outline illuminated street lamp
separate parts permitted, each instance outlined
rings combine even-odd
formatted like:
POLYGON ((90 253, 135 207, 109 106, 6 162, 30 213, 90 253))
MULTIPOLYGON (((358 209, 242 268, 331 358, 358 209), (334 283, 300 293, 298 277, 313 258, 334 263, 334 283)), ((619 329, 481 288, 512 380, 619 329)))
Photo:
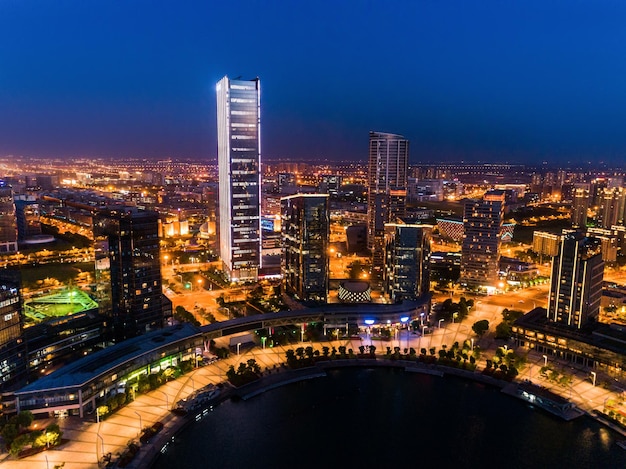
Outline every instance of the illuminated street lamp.
POLYGON ((198 285, 198 290, 200 290, 203 283, 203 279, 199 278, 197 281, 198 285))
POLYGON ((240 342, 238 343, 237 344, 237 354, 239 357, 240 353, 240 350, 241 342, 240 342))
POLYGON ((438 328, 440 329, 441 327, 441 323, 445 320, 443 319, 439 319, 438 324, 438 328))
POLYGON ((544 366, 547 367, 547 362, 548 358, 547 355, 543 355, 544 361, 544 366))
POLYGON ((142 421, 142 419, 141 414, 136 411, 132 411, 139 417, 139 434, 143 428, 142 421))
MULTIPOLYGON (((409 317, 408 316, 404 316, 400 318, 402 324, 407 324, 409 320, 409 317)), ((407 335, 406 333, 407 339, 407 348, 409 348, 409 335, 410 333, 408 325, 407 326, 407 335)))
POLYGON ((592 383, 595 388, 596 382, 596 372, 592 371, 590 372, 591 374, 593 379, 592 383))

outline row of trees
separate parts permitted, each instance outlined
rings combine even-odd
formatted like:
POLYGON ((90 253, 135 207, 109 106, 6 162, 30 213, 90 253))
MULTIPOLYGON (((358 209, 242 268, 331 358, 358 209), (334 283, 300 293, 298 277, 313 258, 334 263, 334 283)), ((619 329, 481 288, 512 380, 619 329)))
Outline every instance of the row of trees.
POLYGON ((458 303, 453 302, 453 300, 449 298, 439 305, 437 312, 437 319, 443 319, 450 322, 453 320, 460 322, 468 316, 470 310, 474 305, 474 301, 471 299, 466 299, 465 297, 461 297, 458 303))
MULTIPOLYGON (((414 348, 386 347, 384 358, 394 360, 403 359, 455 367, 471 370, 476 370, 477 362, 482 352, 479 346, 473 346, 471 340, 466 340, 461 344, 455 342, 449 349, 445 344, 438 350, 434 347, 420 349, 419 354, 414 348)), ((359 346, 358 354, 344 346, 330 348, 326 346, 322 347, 322 352, 315 350, 310 346, 286 350, 286 364, 291 368, 298 368, 312 365, 319 360, 351 359, 362 358, 376 358, 376 346, 359 346)), ((525 366, 526 360, 518 355, 512 350, 505 347, 499 347, 492 358, 486 360, 486 365, 483 373, 502 379, 511 380, 519 374, 518 370, 525 366)))
POLYGON ((256 380, 260 377, 261 370, 255 359, 249 359, 246 363, 242 362, 236 370, 233 365, 230 366, 226 373, 227 378, 232 385, 237 386, 241 386, 256 380))

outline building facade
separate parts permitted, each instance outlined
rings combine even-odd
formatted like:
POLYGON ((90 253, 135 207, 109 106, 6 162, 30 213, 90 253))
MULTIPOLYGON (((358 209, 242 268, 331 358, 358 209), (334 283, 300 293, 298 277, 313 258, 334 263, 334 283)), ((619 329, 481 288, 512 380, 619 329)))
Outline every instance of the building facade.
POLYGON ((384 266, 385 228, 385 223, 394 223, 405 214, 407 193, 408 175, 409 141, 400 135, 380 132, 370 132, 369 137, 368 195, 368 247, 372 253, 372 281, 379 284, 382 279, 384 266))
POLYGON ((247 81, 230 79, 226 76, 217 83, 218 162, 219 170, 219 236, 220 256, 230 281, 256 281, 261 263, 261 145, 260 122, 260 82, 258 78, 247 81))
POLYGON ((572 227, 577 228, 585 227, 587 223, 587 216, 590 200, 590 189, 589 184, 583 183, 576 183, 573 190, 571 219, 572 227))
POLYGON ((157 212, 142 210, 135 208, 119 208, 99 211, 94 218, 94 238, 95 242, 97 297, 101 313, 109 318, 108 326, 112 333, 112 340, 120 341, 164 326, 168 309, 163 299, 158 224, 159 216, 157 212))
POLYGON ((23 329, 23 322, 20 278, 18 270, 0 269, 0 391, 5 391, 18 386, 27 376, 27 352, 25 342, 22 337, 23 329))
POLYGON ((464 217, 463 221, 464 231, 461 253, 461 274, 460 283, 470 289, 496 289, 499 285, 499 266, 501 238, 500 234, 503 222, 505 205, 505 195, 503 191, 494 190, 487 192, 481 200, 466 200, 464 207, 464 217))
POLYGON ((386 261, 384 276, 384 292, 387 298, 394 303, 406 300, 416 300, 426 297, 430 291, 430 243, 432 226, 428 225, 402 224, 386 224, 385 262, 386 261))
POLYGON ((4 253, 17 252, 18 248, 17 237, 17 227, 15 207, 13 197, 13 191, 11 187, 4 185, 0 182, 0 253, 4 253))
POLYGON ((320 303, 326 303, 328 298, 329 278, 329 249, 330 223, 328 199, 328 194, 299 194, 281 198, 281 216, 283 253, 282 260, 282 274, 285 291, 302 301, 320 303))
POLYGON ((561 243, 559 255, 554 257, 552 261, 551 283, 549 292, 547 316, 551 322, 579 329, 588 322, 589 318, 597 318, 599 314, 601 298, 604 267, 601 250, 601 242, 596 238, 588 237, 580 232, 574 231, 564 235, 561 243))

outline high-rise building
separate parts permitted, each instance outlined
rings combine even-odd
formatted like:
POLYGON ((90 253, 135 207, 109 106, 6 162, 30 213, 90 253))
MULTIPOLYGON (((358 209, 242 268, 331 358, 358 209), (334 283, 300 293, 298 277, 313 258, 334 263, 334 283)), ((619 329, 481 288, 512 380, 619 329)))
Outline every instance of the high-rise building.
POLYGON ((473 289, 496 289, 499 285, 499 273, 500 247, 502 239, 500 235, 504 217, 505 195, 504 191, 498 190, 493 190, 485 193, 481 200, 468 199, 464 205, 464 216, 463 220, 464 230, 461 253, 461 284, 473 289))
POLYGON ((622 187, 608 187, 603 189, 602 193, 602 197, 600 201, 600 207, 597 216, 598 225, 603 228, 610 228, 614 225, 624 225, 624 211, 626 199, 626 193, 622 187))
MULTIPOLYGON (((24 383, 27 373, 27 354, 25 342, 22 337, 23 327, 22 305, 20 292, 21 286, 19 271, 7 269, 0 269, 0 391, 6 391, 24 383)), ((2 408, 3 414, 6 409, 2 408)))
POLYGON ((230 79, 226 76, 217 83, 218 162, 219 168, 219 236, 220 256, 230 281, 255 281, 258 277, 258 271, 261 265, 261 156, 260 113, 260 82, 258 78, 247 81, 230 79))
POLYGON ((281 217, 283 250, 282 269, 283 284, 286 292, 305 302, 326 303, 328 294, 329 282, 329 250, 330 220, 328 198, 328 194, 300 194, 281 198, 281 217))
POLYGON ((13 191, 11 187, 4 185, 0 181, 0 253, 17 252, 18 248, 17 239, 17 228, 15 208, 13 197, 13 191))
POLYGON ((42 232, 41 227, 39 209, 39 205, 36 198, 34 196, 24 195, 18 195, 14 197, 17 224, 18 240, 21 242, 25 241, 34 236, 41 235, 42 232))
POLYGON ((386 264, 384 274, 384 294, 393 302, 400 302, 404 300, 415 300, 426 297, 430 290, 430 235, 433 227, 429 225, 403 224, 385 224, 386 231, 385 256, 386 264))
POLYGON ((590 200, 590 187, 588 183, 576 183, 573 190, 572 202, 571 223, 574 228, 581 228, 586 226, 587 220, 587 216, 590 200))
POLYGON ((407 191, 409 148, 409 141, 400 135, 372 131, 369 135, 368 201, 368 247, 372 253, 372 281, 380 285, 384 268, 385 224, 396 222, 405 215, 407 191))
POLYGON ((604 263, 601 252, 601 243, 597 238, 587 237, 581 232, 574 231, 564 235, 561 244, 559 255, 554 257, 552 261, 551 283, 548 300, 547 316, 550 321, 576 328, 581 328, 591 318, 596 318, 599 313, 602 290, 604 263))
POLYGON ((101 313, 111 319, 107 325, 112 332, 112 340, 120 341, 164 326, 168 309, 162 293, 160 250, 158 232, 158 224, 159 216, 157 212, 124 207, 117 209, 100 210, 94 218, 94 241, 96 261, 97 300, 99 304, 101 313))
POLYGON ((542 264, 544 256, 551 258, 558 254, 561 240, 561 235, 540 231, 533 231, 533 251, 540 256, 540 261, 542 264))

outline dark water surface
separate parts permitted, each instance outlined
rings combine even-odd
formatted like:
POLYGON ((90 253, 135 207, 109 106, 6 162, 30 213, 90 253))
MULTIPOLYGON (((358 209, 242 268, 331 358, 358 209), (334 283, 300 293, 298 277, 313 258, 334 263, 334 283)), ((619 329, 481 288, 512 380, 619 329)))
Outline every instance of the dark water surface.
POLYGON ((272 390, 246 401, 228 401, 221 404, 200 421, 188 426, 155 462, 153 469, 240 468, 417 468, 626 468, 626 452, 614 443, 625 438, 585 416, 566 422, 488 386, 453 377, 443 378, 382 368, 330 370, 327 377, 304 381, 272 390))

